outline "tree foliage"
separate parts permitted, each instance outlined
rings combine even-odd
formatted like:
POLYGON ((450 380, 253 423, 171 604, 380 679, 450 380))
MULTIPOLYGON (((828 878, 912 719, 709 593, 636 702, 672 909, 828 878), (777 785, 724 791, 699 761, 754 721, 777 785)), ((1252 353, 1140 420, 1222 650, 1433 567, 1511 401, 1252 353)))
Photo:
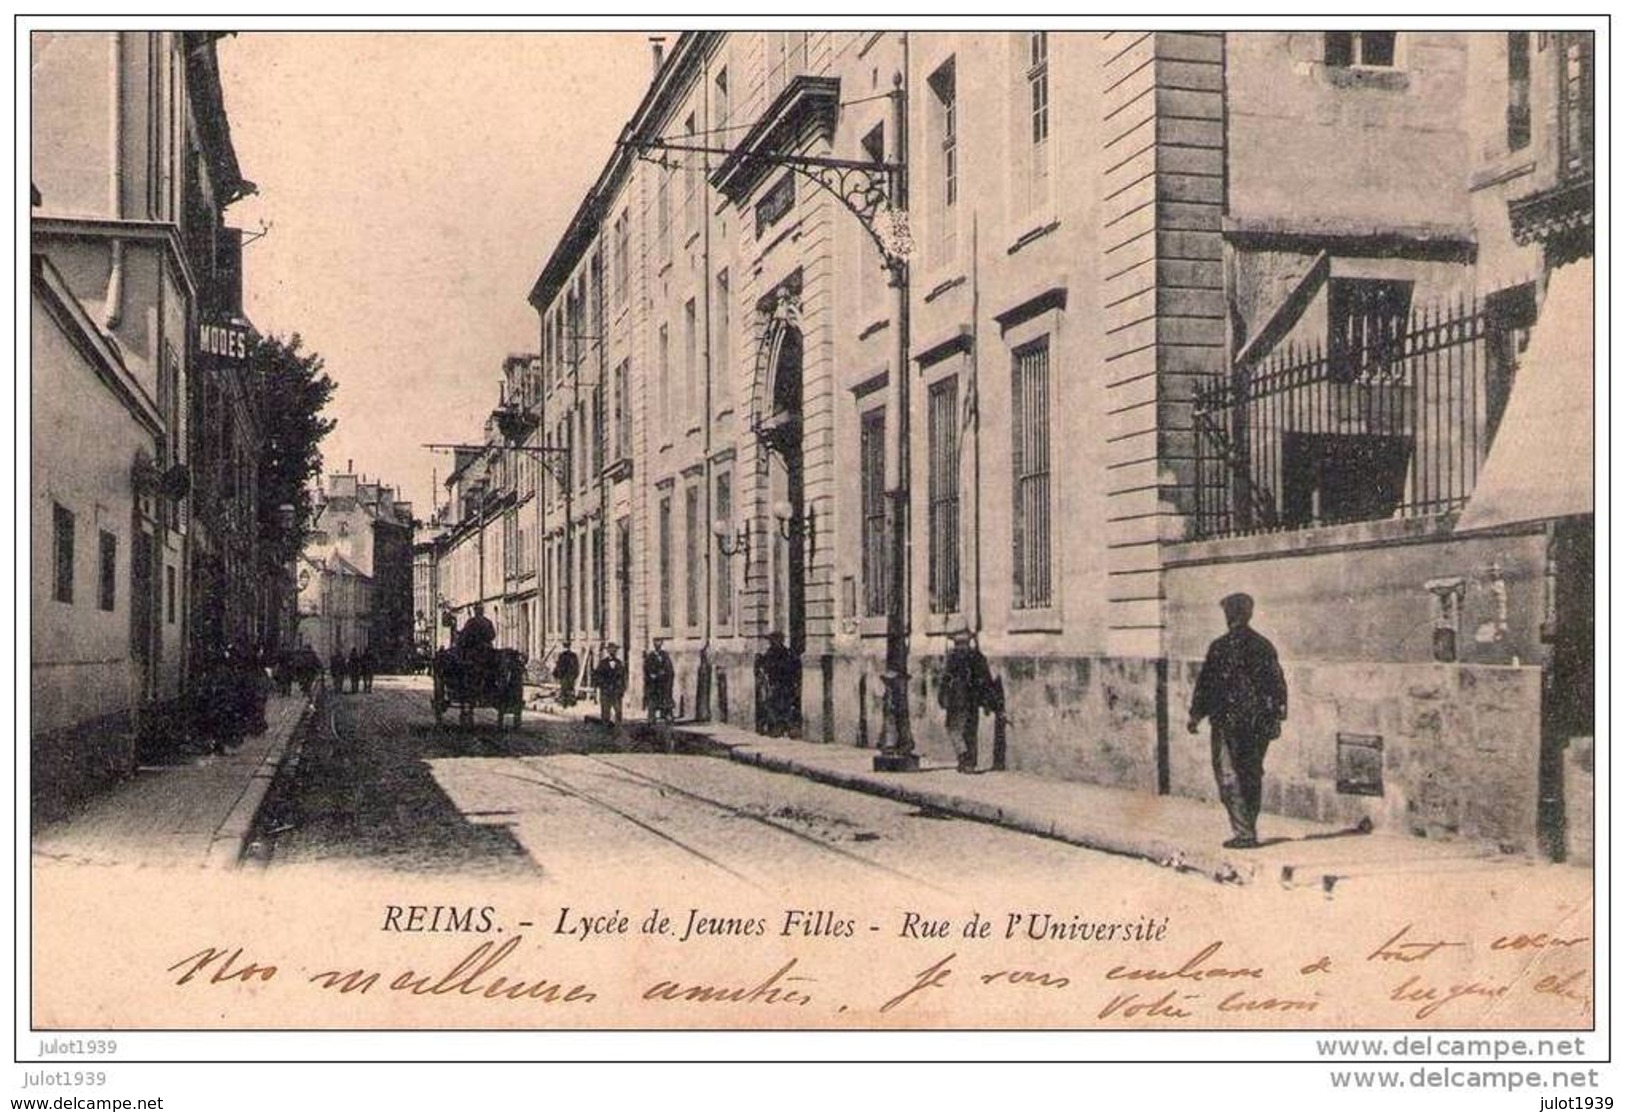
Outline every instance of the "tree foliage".
POLYGON ((310 483, 322 473, 320 443, 336 423, 322 414, 337 385, 325 372, 321 355, 303 352, 301 335, 295 333, 285 340, 275 335, 257 338, 250 352, 250 368, 261 392, 265 437, 259 463, 260 549, 269 564, 285 568, 301 551, 311 523, 313 507, 310 483), (291 518, 282 507, 292 507, 291 518))

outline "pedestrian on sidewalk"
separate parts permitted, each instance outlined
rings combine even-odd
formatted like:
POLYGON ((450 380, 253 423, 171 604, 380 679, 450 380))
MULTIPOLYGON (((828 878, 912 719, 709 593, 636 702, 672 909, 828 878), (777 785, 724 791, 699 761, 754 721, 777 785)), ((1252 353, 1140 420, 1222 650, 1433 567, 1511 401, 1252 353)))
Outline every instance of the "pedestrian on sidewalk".
POLYGON ((758 698, 757 731, 769 737, 799 736, 799 697, 800 660, 798 655, 786 645, 784 633, 775 629, 768 634, 768 648, 757 656, 755 664, 758 698))
POLYGON ((593 680, 598 692, 601 722, 606 726, 619 727, 622 723, 624 697, 628 684, 628 671, 626 665, 618 656, 618 645, 612 642, 605 645, 604 654, 593 671, 593 680))
POLYGON ((329 667, 331 682, 334 694, 342 694, 344 685, 346 663, 342 649, 335 648, 329 667))
POLYGON ((938 703, 945 713, 947 728, 954 742, 958 759, 957 766, 960 773, 979 772, 979 716, 983 711, 1002 717, 1004 708, 1002 687, 993 678, 988 662, 968 628, 962 626, 952 634, 952 644, 944 660, 942 676, 938 690, 938 703))
POLYGON ((675 704, 673 694, 675 679, 675 669, 671 658, 664 646, 664 640, 656 637, 644 659, 644 676, 645 702, 649 721, 653 723, 658 721, 673 722, 675 715, 675 704))
POLYGON ((559 702, 561 706, 572 707, 576 700, 575 686, 580 675, 580 661, 578 656, 572 649, 570 643, 566 642, 563 646, 555 663, 553 675, 559 686, 559 702))
POLYGON ((1189 713, 1188 731, 1195 735, 1203 719, 1210 719, 1212 763, 1220 798, 1227 811, 1233 835, 1223 846, 1233 849, 1255 848, 1259 844, 1256 825, 1261 803, 1264 762, 1269 743, 1280 735, 1280 723, 1286 719, 1288 694, 1275 646, 1250 626, 1255 602, 1249 594, 1235 593, 1220 600, 1229 631, 1211 643, 1196 684, 1189 713))
POLYGON ((304 643, 294 656, 293 667, 296 680, 304 697, 308 700, 312 700, 315 687, 323 672, 323 665, 320 658, 308 643, 304 643))

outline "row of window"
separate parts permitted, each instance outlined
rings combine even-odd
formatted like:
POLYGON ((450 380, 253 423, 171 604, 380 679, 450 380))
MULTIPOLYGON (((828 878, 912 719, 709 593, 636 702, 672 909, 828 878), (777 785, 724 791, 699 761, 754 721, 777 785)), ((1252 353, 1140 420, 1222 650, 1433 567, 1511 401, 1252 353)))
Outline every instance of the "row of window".
MULTIPOLYGON (((59 503, 53 502, 52 598, 57 603, 76 605, 77 551, 77 514, 59 503)), ((98 610, 113 612, 118 606, 118 536, 110 530, 97 529, 96 596, 98 610)), ((175 623, 177 610, 175 570, 172 566, 164 565, 164 605, 166 621, 171 624, 175 623)))
MULTIPOLYGON (((1051 451, 1052 414, 1049 337, 1045 336, 1013 350, 1011 365, 1011 476, 1012 607, 1020 611, 1053 606, 1051 451)), ((926 396, 926 522, 928 607, 935 614, 957 613, 961 606, 961 448, 963 432, 973 413, 974 398, 962 397, 958 377, 949 375, 931 384, 926 396)), ((862 414, 859 421, 859 507, 861 543, 862 616, 879 617, 888 612, 890 571, 885 505, 885 410, 878 407, 862 414)))

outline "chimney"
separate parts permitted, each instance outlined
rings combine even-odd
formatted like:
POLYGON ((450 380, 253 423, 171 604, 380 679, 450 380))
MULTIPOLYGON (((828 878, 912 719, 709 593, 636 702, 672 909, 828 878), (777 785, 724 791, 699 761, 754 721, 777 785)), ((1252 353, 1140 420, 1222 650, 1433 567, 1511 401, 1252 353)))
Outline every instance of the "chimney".
POLYGON ((665 53, 664 51, 665 37, 650 36, 649 40, 652 52, 653 76, 657 79, 663 66, 665 53))
POLYGON ((352 459, 347 460, 347 468, 346 470, 348 474, 354 474, 353 458, 352 459))

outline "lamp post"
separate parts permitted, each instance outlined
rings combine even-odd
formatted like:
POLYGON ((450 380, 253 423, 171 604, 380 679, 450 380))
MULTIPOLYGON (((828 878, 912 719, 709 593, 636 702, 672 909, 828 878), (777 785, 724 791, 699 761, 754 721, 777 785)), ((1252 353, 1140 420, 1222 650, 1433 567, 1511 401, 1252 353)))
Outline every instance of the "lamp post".
MULTIPOLYGON (((638 157, 667 168, 668 153, 727 156, 717 175, 726 180, 738 166, 785 167, 833 197, 859 220, 878 248, 889 275, 897 344, 887 394, 889 413, 885 441, 885 521, 887 541, 888 591, 884 714, 880 745, 873 762, 876 771, 910 771, 919 769, 909 719, 909 656, 908 541, 910 496, 908 419, 909 315, 909 258, 912 248, 907 216, 907 105, 908 35, 902 34, 903 63, 889 95, 896 148, 890 160, 851 160, 748 147, 750 136, 734 149, 673 142, 659 137, 622 138, 617 144, 634 148, 638 157)), ((737 193, 724 180, 718 184, 736 203, 743 204, 755 176, 746 174, 737 193)), ((815 526, 810 512, 805 522, 791 523, 781 516, 780 530, 804 529, 810 544, 815 526)))

